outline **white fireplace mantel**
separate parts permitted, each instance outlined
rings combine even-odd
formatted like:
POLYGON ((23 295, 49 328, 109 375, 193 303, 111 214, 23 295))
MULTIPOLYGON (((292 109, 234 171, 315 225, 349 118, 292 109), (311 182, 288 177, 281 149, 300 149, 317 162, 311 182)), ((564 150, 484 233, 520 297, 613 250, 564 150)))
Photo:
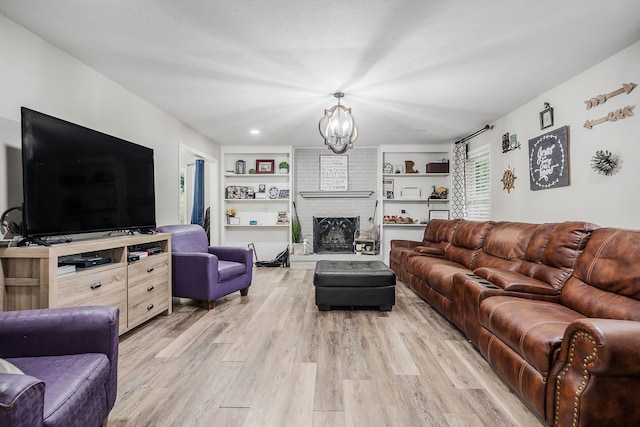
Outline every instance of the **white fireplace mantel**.
POLYGON ((364 191, 300 191, 299 193, 301 197, 309 199, 310 198, 369 198, 375 192, 366 190, 364 191))

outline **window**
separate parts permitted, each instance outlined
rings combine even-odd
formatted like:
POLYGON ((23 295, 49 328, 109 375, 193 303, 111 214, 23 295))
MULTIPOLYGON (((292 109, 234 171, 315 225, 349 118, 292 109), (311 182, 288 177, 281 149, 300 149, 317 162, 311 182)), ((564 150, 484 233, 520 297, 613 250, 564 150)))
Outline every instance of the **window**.
POLYGON ((474 220, 486 220, 490 219, 490 157, 489 146, 487 145, 469 152, 466 167, 466 203, 467 219, 474 220))

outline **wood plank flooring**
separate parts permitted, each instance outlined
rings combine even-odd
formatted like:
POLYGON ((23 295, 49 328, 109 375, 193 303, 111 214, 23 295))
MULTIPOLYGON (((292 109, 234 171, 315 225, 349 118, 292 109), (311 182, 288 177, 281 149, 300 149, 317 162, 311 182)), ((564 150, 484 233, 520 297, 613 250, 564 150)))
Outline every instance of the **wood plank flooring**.
POLYGON ((236 293, 221 299, 211 312, 185 302, 175 302, 173 315, 156 318, 121 337, 120 348, 118 398, 109 418, 109 426, 293 426, 297 427, 388 426, 540 426, 544 425, 502 381, 460 332, 401 282, 396 286, 396 304, 391 312, 360 310, 319 312, 314 303, 313 271, 278 268, 256 268, 248 298, 236 293))

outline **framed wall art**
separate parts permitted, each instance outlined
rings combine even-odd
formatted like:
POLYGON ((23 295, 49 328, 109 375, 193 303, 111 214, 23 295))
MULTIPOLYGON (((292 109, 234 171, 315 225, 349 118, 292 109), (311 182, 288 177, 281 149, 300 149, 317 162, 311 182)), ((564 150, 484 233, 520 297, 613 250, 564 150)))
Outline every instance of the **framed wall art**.
POLYGON ((568 127, 565 126, 529 140, 529 160, 530 182, 530 189, 534 191, 565 186, 569 186, 569 158, 568 127))
POLYGON ((320 155, 320 191, 348 191, 348 156, 330 155, 320 155))
POLYGON ((434 219, 446 219, 446 220, 450 219, 450 211, 448 210, 429 210, 429 221, 433 220, 434 219))
POLYGON ((256 160, 256 174, 273 174, 274 172, 274 160, 256 160))
POLYGON ((539 113, 540 119, 540 126, 541 130, 549 127, 553 126, 554 120, 553 109, 550 105, 550 104, 546 102, 544 103, 544 107, 545 109, 541 112, 539 113))

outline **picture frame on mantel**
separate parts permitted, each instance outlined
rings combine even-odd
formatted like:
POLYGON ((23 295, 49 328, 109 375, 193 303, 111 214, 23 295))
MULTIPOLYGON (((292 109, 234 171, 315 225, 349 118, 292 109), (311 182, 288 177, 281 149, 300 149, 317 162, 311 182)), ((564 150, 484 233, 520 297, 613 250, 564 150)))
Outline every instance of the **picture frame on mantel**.
POLYGON ((320 155, 320 191, 348 191, 348 156, 330 155, 320 155))

